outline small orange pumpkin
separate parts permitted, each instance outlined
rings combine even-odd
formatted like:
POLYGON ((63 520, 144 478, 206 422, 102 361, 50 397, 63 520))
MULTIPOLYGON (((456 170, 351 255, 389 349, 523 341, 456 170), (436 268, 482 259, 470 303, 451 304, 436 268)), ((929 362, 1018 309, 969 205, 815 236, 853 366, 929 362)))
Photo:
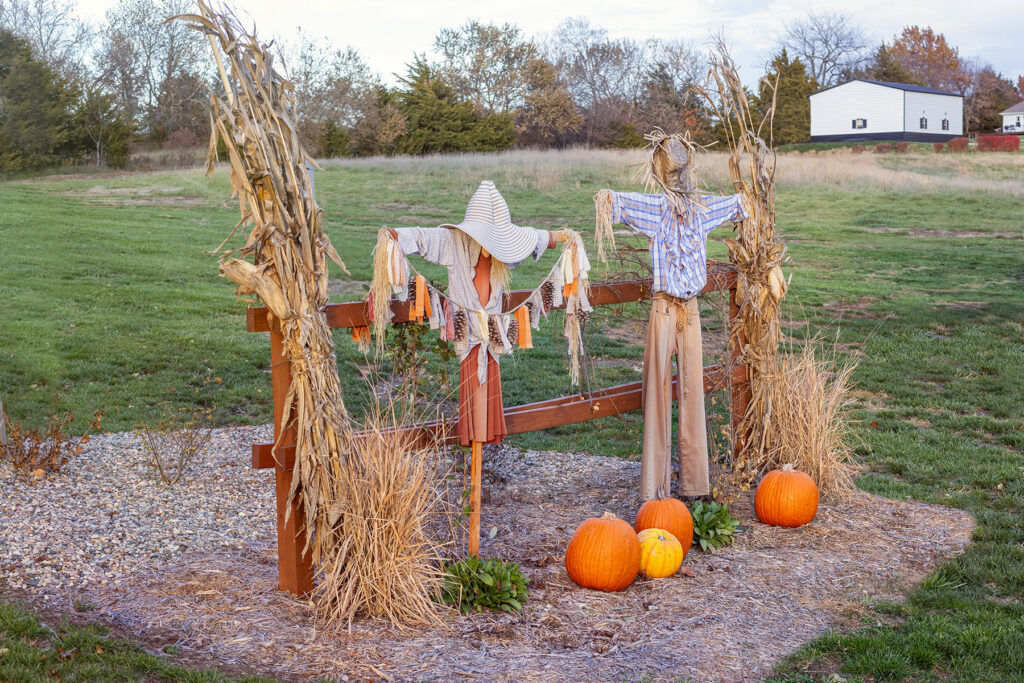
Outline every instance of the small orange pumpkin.
POLYGON ((819 499, 818 487, 810 476, 795 469, 792 464, 786 464, 780 469, 774 470, 765 475, 758 486, 755 495, 755 511, 759 520, 765 524, 788 527, 799 527, 811 521, 816 515, 819 499))
POLYGON ((618 518, 612 512, 607 512, 600 518, 588 518, 578 528, 569 543, 565 559, 565 565, 570 578, 580 586, 605 591, 620 591, 632 584, 640 570, 641 548, 636 534, 628 523, 618 518))
POLYGON ((660 529, 650 528, 642 531, 637 535, 641 545, 641 569, 648 578, 664 578, 675 574, 681 566, 685 553, 679 541, 670 532, 660 529))
POLYGON ((687 554, 693 540, 693 521, 690 511, 683 502, 675 498, 665 498, 661 499, 652 499, 645 502, 638 511, 634 527, 637 533, 649 528, 664 529, 673 535, 679 542, 683 550, 683 558, 687 554))

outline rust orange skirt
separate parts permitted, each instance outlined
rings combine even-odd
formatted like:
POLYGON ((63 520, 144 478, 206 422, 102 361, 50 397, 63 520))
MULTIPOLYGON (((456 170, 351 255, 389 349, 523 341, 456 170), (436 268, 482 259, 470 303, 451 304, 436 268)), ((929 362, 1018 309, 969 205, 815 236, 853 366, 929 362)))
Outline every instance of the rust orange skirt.
POLYGON ((474 441, 484 443, 501 443, 507 432, 503 409, 499 363, 488 353, 487 379, 483 385, 479 382, 477 373, 478 367, 478 349, 474 348, 460 365, 459 404, 459 417, 458 432, 461 445, 468 446, 474 441))

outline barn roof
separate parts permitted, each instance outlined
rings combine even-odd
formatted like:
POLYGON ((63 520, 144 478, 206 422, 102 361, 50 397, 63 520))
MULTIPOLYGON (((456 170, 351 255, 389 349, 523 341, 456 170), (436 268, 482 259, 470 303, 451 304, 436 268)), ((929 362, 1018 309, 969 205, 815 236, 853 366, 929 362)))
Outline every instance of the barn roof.
POLYGON ((1005 114, 1024 113, 1024 101, 1022 101, 999 113, 1001 114, 1005 114))
POLYGON ((900 83, 877 81, 868 79, 856 78, 841 84, 826 88, 817 92, 824 92, 831 89, 842 86, 854 81, 859 81, 892 88, 908 91, 935 94, 960 97, 963 96, 957 93, 917 85, 900 83))

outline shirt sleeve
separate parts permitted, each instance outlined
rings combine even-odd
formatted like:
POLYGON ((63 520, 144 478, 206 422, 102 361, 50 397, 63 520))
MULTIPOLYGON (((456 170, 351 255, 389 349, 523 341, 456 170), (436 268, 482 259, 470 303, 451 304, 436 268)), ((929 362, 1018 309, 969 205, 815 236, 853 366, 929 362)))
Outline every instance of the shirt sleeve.
POLYGON ((612 191, 612 223, 622 223, 650 237, 655 236, 659 232, 665 207, 665 200, 662 194, 620 193, 612 191))
POLYGON ((398 244, 403 253, 407 255, 417 254, 429 262, 446 267, 453 265, 453 258, 454 254, 451 231, 449 228, 431 228, 410 227, 394 229, 398 236, 398 244))
POLYGON ((728 221, 740 221, 749 217, 743 194, 735 194, 728 196, 703 195, 701 201, 705 208, 704 214, 701 221, 704 232, 708 233, 728 221))
MULTIPOLYGON (((549 247, 550 239, 550 233, 546 230, 534 229, 537 234, 537 240, 535 248, 532 254, 534 261, 538 260, 549 247)), ((521 265, 523 261, 520 261, 515 263, 509 263, 505 264, 508 268, 513 269, 521 265)))

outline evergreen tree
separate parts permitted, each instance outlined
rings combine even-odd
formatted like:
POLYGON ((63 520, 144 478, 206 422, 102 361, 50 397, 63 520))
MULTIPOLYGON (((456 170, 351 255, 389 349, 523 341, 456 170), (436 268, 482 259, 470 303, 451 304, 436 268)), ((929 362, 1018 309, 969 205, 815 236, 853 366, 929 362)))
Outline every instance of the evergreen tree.
POLYGON ((12 172, 41 168, 74 151, 76 143, 72 122, 77 93, 64 79, 42 61, 35 57, 29 44, 8 31, 0 31, 0 172, 12 172))
POLYGON ((407 133, 398 141, 398 152, 413 154, 464 151, 498 151, 509 147, 515 142, 512 115, 504 114, 478 117, 471 102, 459 99, 454 88, 436 73, 422 56, 417 55, 409 66, 407 76, 399 79, 405 87, 396 94, 397 107, 407 119, 407 133))
POLYGON ((771 104, 774 86, 776 104, 773 122, 772 145, 806 142, 810 135, 810 109, 809 96, 817 90, 815 81, 809 76, 803 63, 799 58, 790 60, 785 48, 773 59, 765 76, 760 83, 755 106, 763 118, 771 104))
POLYGON ((891 50, 883 42, 877 49, 869 66, 865 77, 874 80, 888 82, 920 85, 919 81, 912 76, 893 56, 891 50))

